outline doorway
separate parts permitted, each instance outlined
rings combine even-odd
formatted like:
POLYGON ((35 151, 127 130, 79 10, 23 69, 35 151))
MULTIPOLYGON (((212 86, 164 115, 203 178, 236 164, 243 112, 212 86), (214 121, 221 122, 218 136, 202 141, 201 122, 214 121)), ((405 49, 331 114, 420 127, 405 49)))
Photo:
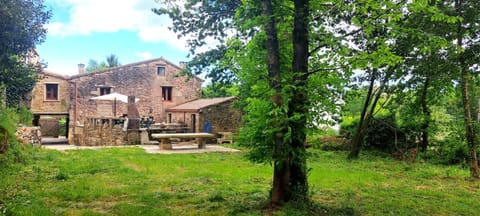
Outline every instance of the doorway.
POLYGON ((192 114, 191 117, 191 122, 192 132, 195 133, 196 133, 196 114, 192 114))

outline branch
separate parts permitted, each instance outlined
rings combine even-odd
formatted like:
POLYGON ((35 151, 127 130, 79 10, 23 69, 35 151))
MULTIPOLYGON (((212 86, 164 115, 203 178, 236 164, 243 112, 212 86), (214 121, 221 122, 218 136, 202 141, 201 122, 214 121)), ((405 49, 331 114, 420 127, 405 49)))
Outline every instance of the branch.
POLYGON ((344 67, 339 67, 335 68, 321 68, 311 71, 305 74, 308 76, 315 73, 322 71, 329 71, 342 69, 344 67))

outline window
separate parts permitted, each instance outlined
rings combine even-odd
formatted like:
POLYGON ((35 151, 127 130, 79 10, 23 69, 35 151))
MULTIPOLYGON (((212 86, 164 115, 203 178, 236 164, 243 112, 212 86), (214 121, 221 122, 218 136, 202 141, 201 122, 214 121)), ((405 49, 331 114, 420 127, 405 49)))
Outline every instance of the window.
POLYGON ((106 95, 111 93, 111 87, 100 87, 100 95, 106 95))
POLYGON ((172 101, 172 87, 162 87, 162 101, 172 101))
POLYGON ((46 89, 46 93, 45 98, 47 100, 58 100, 58 84, 46 84, 45 89, 46 89))
POLYGON ((165 67, 163 66, 157 66, 157 75, 161 76, 165 76, 165 67))

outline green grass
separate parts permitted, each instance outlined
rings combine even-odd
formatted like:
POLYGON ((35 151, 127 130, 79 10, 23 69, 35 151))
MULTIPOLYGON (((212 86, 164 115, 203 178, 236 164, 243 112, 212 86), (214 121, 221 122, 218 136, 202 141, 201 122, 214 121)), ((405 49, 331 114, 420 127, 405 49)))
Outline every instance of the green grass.
MULTIPOLYGON (((13 215, 261 215, 273 213, 265 210, 271 181, 272 170, 270 166, 253 164, 245 160, 242 154, 226 153, 191 154, 169 155, 147 154, 140 148, 113 148, 98 150, 83 150, 60 152, 49 150, 39 150, 34 155, 34 162, 27 165, 12 167, 0 170, 0 214, 13 215)), ((478 215, 480 211, 480 191, 480 183, 469 179, 468 170, 460 167, 444 167, 420 162, 411 164, 371 155, 362 155, 360 160, 347 161, 344 153, 313 151, 309 163, 311 170, 309 177, 312 199, 315 203, 310 207, 299 211, 296 206, 288 206, 272 214, 277 215, 439 215, 478 215)))

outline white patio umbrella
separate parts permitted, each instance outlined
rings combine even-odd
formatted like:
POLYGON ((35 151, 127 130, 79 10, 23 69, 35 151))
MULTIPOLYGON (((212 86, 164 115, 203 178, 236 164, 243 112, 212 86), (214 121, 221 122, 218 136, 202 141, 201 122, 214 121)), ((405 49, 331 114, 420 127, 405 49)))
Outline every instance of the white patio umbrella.
MULTIPOLYGON (((128 97, 129 96, 114 92, 109 94, 108 94, 91 98, 93 100, 107 100, 114 101, 114 116, 116 116, 116 102, 119 101, 126 103, 128 103, 128 97)), ((137 98, 135 98, 135 103, 139 101, 139 99, 137 98)))

